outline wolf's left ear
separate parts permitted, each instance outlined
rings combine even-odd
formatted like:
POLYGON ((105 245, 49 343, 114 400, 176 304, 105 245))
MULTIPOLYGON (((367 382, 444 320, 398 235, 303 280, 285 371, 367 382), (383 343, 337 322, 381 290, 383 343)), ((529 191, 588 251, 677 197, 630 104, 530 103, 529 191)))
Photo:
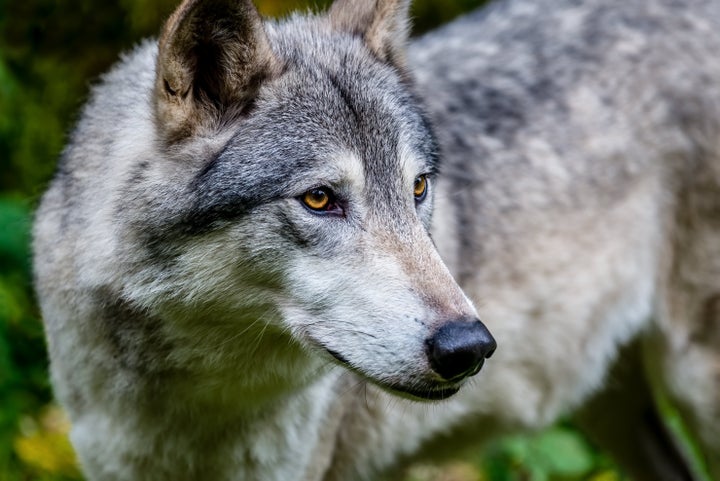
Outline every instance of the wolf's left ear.
POLYGON ((363 37, 368 48, 380 59, 404 70, 406 65, 405 58, 405 49, 410 29, 409 12, 410 0, 336 0, 332 5, 328 14, 332 25, 337 30, 352 33, 363 37))
POLYGON ((241 111, 251 103, 262 81, 279 71, 279 63, 270 48, 261 17, 251 0, 185 0, 168 20, 159 41, 155 89, 156 115, 161 133, 167 141, 176 141, 191 135, 204 127, 211 126, 225 116, 241 111))

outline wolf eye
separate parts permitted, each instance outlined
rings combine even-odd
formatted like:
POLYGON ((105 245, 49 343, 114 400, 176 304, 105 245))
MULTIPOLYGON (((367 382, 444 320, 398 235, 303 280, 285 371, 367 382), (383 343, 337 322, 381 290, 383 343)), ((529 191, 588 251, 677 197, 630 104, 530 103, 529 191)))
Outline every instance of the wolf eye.
POLYGON ((334 213, 341 214, 343 209, 337 203, 334 193, 329 188, 323 187, 319 187, 310 190, 301 195, 300 198, 301 202, 308 208, 314 212, 321 213, 334 213))
POLYGON ((416 202, 420 202, 424 200, 426 196, 427 192, 427 178, 424 174, 417 177, 414 182, 414 195, 416 202))
POLYGON ((309 191, 302 195, 302 199, 303 203, 308 207, 313 210, 325 210, 330 203, 331 197, 329 193, 323 188, 317 188, 309 191))

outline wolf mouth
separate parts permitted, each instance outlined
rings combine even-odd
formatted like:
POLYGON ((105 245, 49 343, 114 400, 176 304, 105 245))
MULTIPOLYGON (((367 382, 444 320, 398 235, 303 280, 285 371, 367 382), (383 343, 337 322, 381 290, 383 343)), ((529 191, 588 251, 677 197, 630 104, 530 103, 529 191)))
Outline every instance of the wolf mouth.
POLYGON ((372 383, 390 392, 416 400, 429 401, 437 401, 446 399, 457 393, 461 389, 458 384, 454 384, 443 385, 439 387, 428 387, 415 386, 411 387, 397 383, 385 383, 369 377, 350 364, 344 357, 335 351, 323 346, 323 349, 327 351, 330 355, 346 368, 372 383))
POLYGON ((428 401, 437 401, 446 399, 454 395, 460 390, 460 386, 454 385, 446 386, 438 388, 425 390, 416 388, 409 388, 405 386, 397 385, 388 385, 377 383, 382 387, 390 391, 404 395, 408 395, 413 399, 418 399, 428 401))

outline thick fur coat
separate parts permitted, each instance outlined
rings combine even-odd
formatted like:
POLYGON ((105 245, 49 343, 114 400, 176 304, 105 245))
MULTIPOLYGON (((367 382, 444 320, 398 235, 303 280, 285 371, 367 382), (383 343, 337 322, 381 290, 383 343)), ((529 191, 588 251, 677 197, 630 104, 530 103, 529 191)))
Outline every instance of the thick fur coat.
POLYGON ((37 213, 34 235, 36 285, 46 325, 54 387, 73 422, 72 440, 89 481, 275 480, 334 481, 390 478, 412 460, 451 456, 503 433, 541 428, 570 413, 639 480, 689 480, 694 476, 657 414, 653 395, 661 394, 677 406, 699 443, 714 480, 720 475, 720 1, 633 0, 629 1, 503 0, 407 44, 407 1, 336 1, 328 13, 265 22, 247 0, 188 0, 170 18, 158 42, 148 41, 126 56, 93 91, 37 213))

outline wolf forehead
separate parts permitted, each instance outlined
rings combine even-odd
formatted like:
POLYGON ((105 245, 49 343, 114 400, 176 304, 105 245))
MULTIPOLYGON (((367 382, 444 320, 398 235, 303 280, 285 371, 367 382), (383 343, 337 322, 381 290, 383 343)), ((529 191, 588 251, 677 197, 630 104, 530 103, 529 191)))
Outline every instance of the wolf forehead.
POLYGON ((310 23, 290 20, 284 24, 269 23, 268 34, 273 49, 285 64, 281 74, 262 83, 247 115, 230 126, 233 131, 231 138, 197 173, 189 186, 199 200, 194 208, 224 217, 240 213, 276 199, 298 194, 298 180, 305 180, 309 188, 314 176, 320 176, 343 155, 352 155, 361 161, 366 185, 386 185, 394 179, 399 192, 407 181, 404 172, 415 169, 415 174, 434 173, 438 167, 438 148, 429 123, 410 86, 395 68, 370 55, 360 37, 323 32, 310 23))
MULTIPOLYGON (((271 155, 274 151, 265 142, 287 149, 304 152, 320 158, 338 150, 351 151, 364 161, 367 168, 397 159, 398 149, 410 149, 434 169, 436 161, 437 145, 426 118, 403 72, 370 53, 360 35, 336 32, 325 28, 323 23, 313 18, 297 17, 283 22, 267 22, 266 29, 271 48, 283 64, 282 74, 262 84, 255 101, 255 109, 249 118, 238 126, 238 132, 227 147, 226 153, 236 153, 249 145, 265 147, 271 155)), ((296 157, 281 150, 273 160, 296 157)))

